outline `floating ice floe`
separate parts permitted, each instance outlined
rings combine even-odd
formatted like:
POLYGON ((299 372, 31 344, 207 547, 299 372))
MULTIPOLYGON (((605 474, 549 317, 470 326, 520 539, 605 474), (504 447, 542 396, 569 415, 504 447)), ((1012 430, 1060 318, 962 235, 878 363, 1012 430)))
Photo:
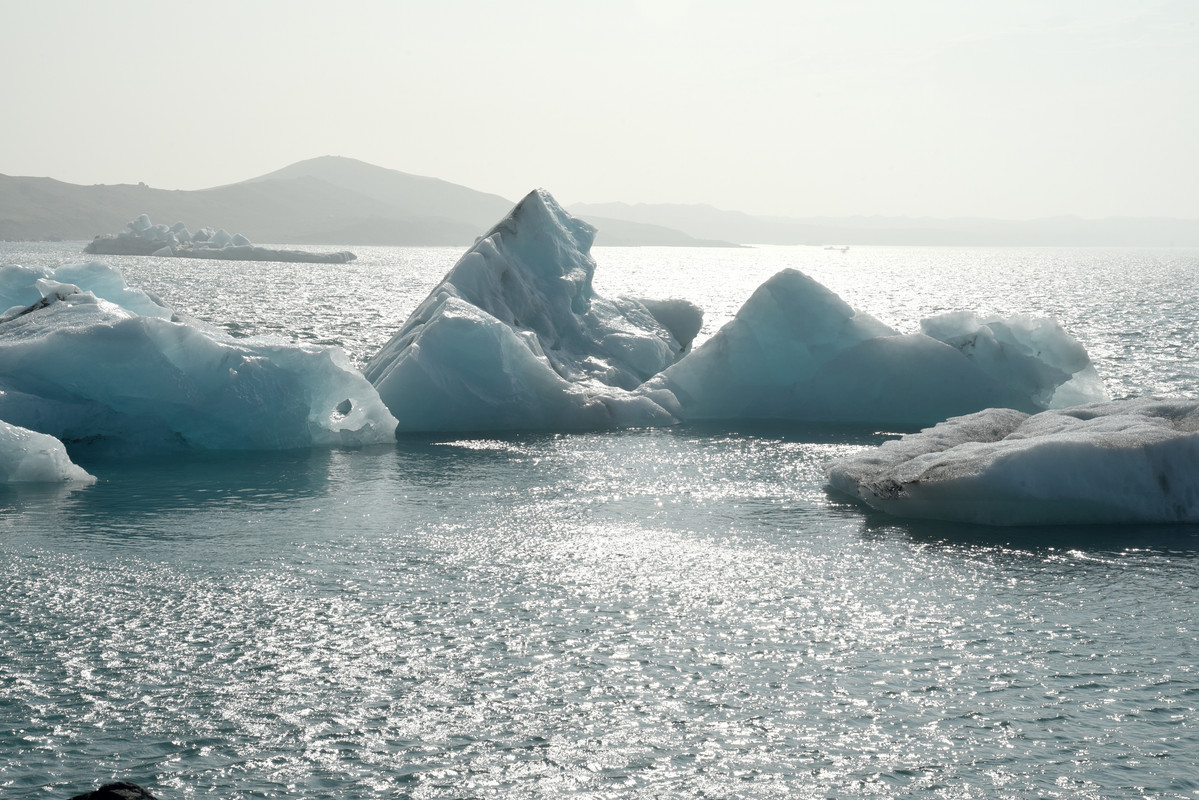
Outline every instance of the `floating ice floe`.
POLYGON ((89 484, 95 482, 95 478, 70 460, 62 443, 54 437, 0 421, 0 484, 45 483, 68 483, 89 484))
POLYGON ((545 190, 531 192, 465 254, 387 344, 371 358, 363 371, 399 422, 399 431, 500 430, 571 430, 668 424, 678 421, 670 393, 635 391, 644 381, 679 360, 699 329, 703 312, 687 301, 644 301, 628 298, 605 299, 591 288, 596 265, 589 253, 596 229, 566 213, 545 190))
POLYGON ((99 255, 149 255, 169 257, 291 262, 304 263, 345 263, 356 259, 355 253, 347 251, 325 252, 267 248, 254 245, 242 234, 230 234, 223 229, 202 228, 193 235, 183 222, 178 222, 169 227, 162 224, 152 224, 148 216, 143 214, 127 224, 126 230, 116 234, 97 235, 84 249, 85 253, 99 255))
POLYGON ((1001 525, 1165 522, 1199 523, 1199 400, 1140 398, 1046 411, 1033 415, 1006 409, 992 409, 946 421, 931 428, 830 463, 825 467, 831 489, 897 516, 1001 525))
POLYGON ((1032 411, 1108 397, 1083 347, 1052 321, 1021 318, 981 320, 969 313, 944 315, 924 321, 925 333, 903 335, 868 314, 856 311, 830 290, 800 272, 788 268, 762 284, 731 321, 695 351, 646 384, 644 391, 674 394, 684 419, 772 419, 827 423, 920 426, 992 406, 1032 411))
POLYGON ((0 300, 16 303, 0 316, 0 419, 72 443, 95 443, 132 451, 182 445, 206 449, 278 449, 325 445, 360 445, 393 440, 396 422, 368 383, 340 350, 239 340, 178 320, 164 304, 144 292, 127 287, 118 270, 96 262, 43 271, 11 266, 0 270, 0 300))

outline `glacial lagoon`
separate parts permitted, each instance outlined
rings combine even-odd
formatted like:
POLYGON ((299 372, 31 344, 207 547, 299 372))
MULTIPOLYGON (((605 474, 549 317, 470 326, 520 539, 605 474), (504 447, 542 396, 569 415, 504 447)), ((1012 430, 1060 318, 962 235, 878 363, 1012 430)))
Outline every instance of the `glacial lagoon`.
MULTIPOLYGON (((72 455, 99 480, 93 487, 0 488, 0 795, 62 798, 109 778, 135 780, 161 797, 854 797, 1192 796, 1199 790, 1198 645, 1199 529, 1189 526, 1095 526, 1008 529, 897 521, 826 493, 823 464, 880 442, 897 431, 779 424, 693 425, 596 433, 426 435, 360 448, 125 458, 72 455)), ((758 248, 735 249, 595 248, 597 289, 605 294, 687 298, 704 309, 706 341, 770 275, 792 266, 904 333, 930 315, 957 310, 1052 317, 1084 344, 1112 396, 1199 395, 1199 251, 1182 249, 758 248)), ((110 257, 131 286, 152 291, 178 310, 235 335, 342 347, 358 365, 381 347, 462 253, 456 248, 356 248, 358 261, 337 267, 110 257)), ((81 244, 0 244, 0 262, 54 265, 82 261, 81 244)))

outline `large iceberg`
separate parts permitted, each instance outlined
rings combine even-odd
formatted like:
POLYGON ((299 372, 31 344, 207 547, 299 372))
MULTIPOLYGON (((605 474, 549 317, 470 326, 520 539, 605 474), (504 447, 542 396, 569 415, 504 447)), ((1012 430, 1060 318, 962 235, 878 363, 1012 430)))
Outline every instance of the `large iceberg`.
POLYGON ((267 248, 254 245, 242 234, 230 234, 223 229, 202 228, 193 234, 182 221, 170 226, 151 223, 148 215, 143 214, 127 224, 126 229, 117 234, 98 235, 84 247, 84 253, 100 255, 149 255, 169 257, 291 262, 304 263, 345 263, 356 259, 355 254, 349 251, 325 252, 267 248))
POLYGON ((340 350, 234 339, 177 318, 164 304, 144 292, 127 287, 118 270, 98 262, 40 270, 18 267, 0 268, 0 300, 15 304, 0 316, 0 420, 59 438, 69 445, 87 443, 133 451, 182 445, 206 449, 278 449, 325 445, 360 445, 394 440, 395 421, 372 388, 340 350))
POLYGON ((0 484, 31 483, 94 483, 96 478, 71 461, 62 443, 53 437, 0 421, 0 484))
POLYGON ((1031 411, 1108 397, 1083 348, 1052 321, 1024 319, 982 321, 970 314, 946 315, 925 321, 925 333, 903 335, 866 313, 856 311, 830 290, 797 270, 786 269, 765 282, 716 336, 642 387, 648 392, 674 394, 684 419, 772 419, 917 427, 993 406, 1031 411))
POLYGON ((1009 409, 991 409, 950 420, 855 455, 829 462, 826 469, 830 488, 880 510, 897 516, 1000 525, 1167 522, 1199 523, 1199 400, 1143 398, 1078 406, 1030 415, 1009 409))
POLYGON ((606 299, 592 289, 595 264, 589 253, 596 229, 566 213, 545 190, 531 192, 469 249, 394 336, 367 364, 363 371, 399 422, 400 432, 484 429, 578 430, 676 423, 674 399, 669 393, 635 391, 639 385, 682 357, 700 327, 701 311, 687 301, 645 302, 630 298, 606 299))

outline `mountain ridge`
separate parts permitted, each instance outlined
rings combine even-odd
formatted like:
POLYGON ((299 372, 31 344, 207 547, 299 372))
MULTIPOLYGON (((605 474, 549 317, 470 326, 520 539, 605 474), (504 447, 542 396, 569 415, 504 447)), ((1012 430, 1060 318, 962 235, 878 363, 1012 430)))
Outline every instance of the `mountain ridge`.
MULTIPOLYGON (((340 156, 319 156, 239 182, 197 190, 158 189, 141 184, 76 185, 50 178, 0 175, 0 240, 89 240, 99 234, 116 233, 142 212, 167 225, 181 220, 193 229, 210 225, 241 233, 254 241, 283 244, 467 246, 510 210, 514 201, 436 178, 407 173, 340 156)), ((793 218, 754 215, 703 204, 617 203, 575 203, 567 209, 598 227, 597 245, 734 246, 745 244, 817 245, 1156 246, 1199 246, 1199 220, 1124 217, 1101 220, 1060 217, 1026 220, 1003 220, 963 217, 946 219, 872 216, 793 218)))
MULTIPOLYGON (((49 178, 0 175, 0 240, 90 240, 97 235, 122 231, 130 220, 145 212, 152 220, 169 224, 181 220, 191 228, 210 226, 241 233, 253 241, 285 244, 467 246, 510 211, 513 201, 431 177, 414 175, 339 156, 324 156, 301 161, 244 181, 196 190, 164 190, 140 184, 75 185, 49 178)), ((593 220, 600 229, 597 245, 735 246, 645 223, 603 218, 593 220)))

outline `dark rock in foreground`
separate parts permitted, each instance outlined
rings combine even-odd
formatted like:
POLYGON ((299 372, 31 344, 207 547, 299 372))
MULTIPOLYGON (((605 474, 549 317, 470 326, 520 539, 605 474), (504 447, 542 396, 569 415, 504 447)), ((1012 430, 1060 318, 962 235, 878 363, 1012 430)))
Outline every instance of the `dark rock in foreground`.
POLYGON ((124 781, 105 784, 93 791, 74 796, 69 800, 158 800, 152 794, 136 784, 124 781))

